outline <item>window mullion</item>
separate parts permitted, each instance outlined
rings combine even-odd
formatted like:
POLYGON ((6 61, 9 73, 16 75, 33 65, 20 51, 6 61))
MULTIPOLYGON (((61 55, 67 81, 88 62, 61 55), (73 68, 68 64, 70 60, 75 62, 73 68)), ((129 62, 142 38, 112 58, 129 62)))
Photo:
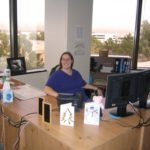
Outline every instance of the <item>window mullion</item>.
POLYGON ((17 20, 17 0, 9 0, 9 5, 10 21, 10 53, 11 57, 16 57, 14 58, 18 57, 18 38, 17 33, 18 35, 17 20))
POLYGON ((132 60, 132 69, 137 69, 137 61, 138 57, 139 45, 140 29, 141 20, 142 6, 142 0, 137 0, 137 6, 136 19, 135 28, 134 37, 134 41, 133 45, 134 43, 133 47, 132 60))

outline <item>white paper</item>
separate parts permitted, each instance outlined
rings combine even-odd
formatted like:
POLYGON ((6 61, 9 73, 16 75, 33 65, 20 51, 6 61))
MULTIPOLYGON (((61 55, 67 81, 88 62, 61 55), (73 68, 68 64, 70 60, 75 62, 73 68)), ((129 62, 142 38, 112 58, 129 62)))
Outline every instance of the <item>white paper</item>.
POLYGON ((97 125, 99 125, 100 119, 100 105, 94 102, 90 102, 85 104, 84 115, 84 124, 97 125))
POLYGON ((69 104, 64 104, 60 105, 60 125, 70 126, 74 126, 74 108, 71 103, 67 103, 69 104))
POLYGON ((46 94, 45 95, 44 91, 38 89, 30 85, 26 84, 25 85, 17 86, 14 90, 13 88, 14 95, 15 97, 21 100, 26 100, 38 97, 45 96, 46 94))

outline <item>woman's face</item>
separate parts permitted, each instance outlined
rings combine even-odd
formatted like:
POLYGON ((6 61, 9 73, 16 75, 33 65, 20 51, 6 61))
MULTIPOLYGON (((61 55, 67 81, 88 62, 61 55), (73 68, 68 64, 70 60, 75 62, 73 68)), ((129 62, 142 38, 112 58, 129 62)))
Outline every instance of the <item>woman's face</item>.
POLYGON ((68 54, 64 54, 62 57, 61 64, 62 64, 62 68, 65 69, 70 69, 72 64, 72 61, 69 55, 68 54))

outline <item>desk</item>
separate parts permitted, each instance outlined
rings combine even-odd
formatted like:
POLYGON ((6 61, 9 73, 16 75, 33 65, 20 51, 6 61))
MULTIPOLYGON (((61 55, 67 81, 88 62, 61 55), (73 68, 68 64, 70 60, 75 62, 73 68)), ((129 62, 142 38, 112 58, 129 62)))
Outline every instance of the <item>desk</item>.
MULTIPOLYGON (((150 127, 138 129, 132 129, 128 127, 124 127, 119 125, 116 120, 104 121, 100 121, 100 126, 84 125, 83 122, 83 111, 77 112, 75 115, 75 126, 73 127, 59 126, 59 111, 52 111, 52 124, 49 126, 43 123, 42 122, 41 116, 37 115, 31 115, 26 117, 26 120, 29 122, 24 129, 21 136, 20 143, 20 149, 23 150, 83 150, 148 150, 150 146, 149 142, 150 132, 150 127)), ((3 109, 4 113, 8 116, 13 120, 16 121, 26 114, 36 112, 38 107, 38 99, 28 100, 24 101, 14 100, 14 102, 10 104, 0 104, 3 109)), ((16 141, 17 133, 17 129, 11 126, 5 120, 5 150, 11 150, 12 144, 16 141)), ((138 116, 134 115, 126 118, 121 118, 121 121, 134 125, 138 123, 138 116)), ((46 96, 46 99, 51 103, 53 108, 57 108, 55 98, 46 96)), ((150 116, 150 110, 143 110, 143 114, 146 116, 150 116)), ((107 117, 107 110, 104 114, 104 118, 107 117)))

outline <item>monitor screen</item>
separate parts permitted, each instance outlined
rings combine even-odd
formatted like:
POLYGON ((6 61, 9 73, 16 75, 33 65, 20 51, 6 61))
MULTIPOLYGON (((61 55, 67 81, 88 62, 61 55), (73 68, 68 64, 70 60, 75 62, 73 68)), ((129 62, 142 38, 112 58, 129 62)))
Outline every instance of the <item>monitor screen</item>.
POLYGON ((57 104, 60 109, 60 105, 62 104, 71 103, 73 104, 71 105, 75 107, 75 111, 77 112, 80 111, 80 110, 83 106, 82 95, 79 93, 74 94, 70 93, 60 93, 58 97, 57 98, 57 104))
POLYGON ((106 93, 105 108, 108 108, 117 107, 117 110, 115 110, 111 112, 109 112, 113 115, 121 117, 127 116, 133 114, 129 112, 127 112, 126 107, 129 102, 131 102, 133 103, 137 101, 137 81, 137 74, 135 73, 124 73, 122 74, 113 74, 108 76, 107 81, 106 93))

